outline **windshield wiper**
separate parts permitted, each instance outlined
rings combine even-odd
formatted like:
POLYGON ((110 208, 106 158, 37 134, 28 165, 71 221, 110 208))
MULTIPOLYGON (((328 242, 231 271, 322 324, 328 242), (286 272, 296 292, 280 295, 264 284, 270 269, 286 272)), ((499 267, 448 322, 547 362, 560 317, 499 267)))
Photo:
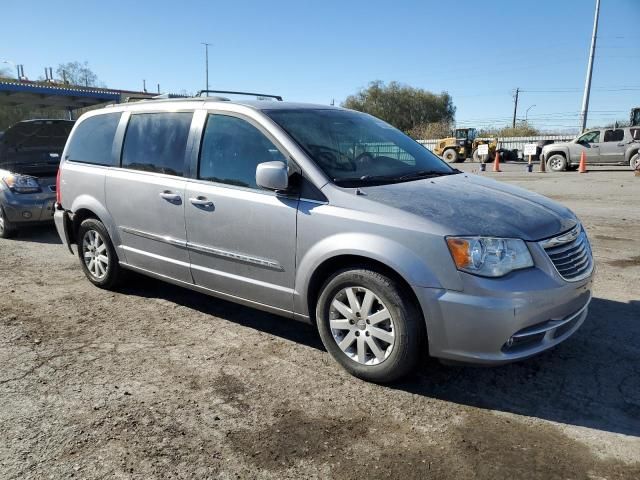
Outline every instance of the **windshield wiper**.
POLYGON ((353 186, 358 186, 370 184, 385 183, 396 183, 405 181, 421 179, 462 173, 460 170, 454 169, 449 172, 445 172, 433 170, 422 170, 401 175, 365 175, 358 177, 353 177, 333 178, 333 182, 338 185, 347 184, 353 184, 353 186))
POLYGON ((394 176, 380 176, 368 175, 364 175, 359 177, 349 177, 333 178, 334 183, 338 184, 338 185, 346 183, 351 184, 367 184, 383 182, 393 182, 398 178, 394 176))
POLYGON ((416 179, 420 179, 433 177, 450 175, 454 174, 461 173, 461 171, 456 169, 451 170, 453 171, 447 172, 440 171, 434 170, 421 170, 403 175, 395 178, 400 181, 416 179))

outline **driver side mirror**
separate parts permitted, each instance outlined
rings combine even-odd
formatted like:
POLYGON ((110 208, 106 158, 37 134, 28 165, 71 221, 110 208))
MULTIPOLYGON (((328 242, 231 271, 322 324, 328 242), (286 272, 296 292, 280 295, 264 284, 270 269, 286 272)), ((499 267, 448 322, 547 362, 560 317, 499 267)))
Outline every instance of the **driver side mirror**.
POLYGON ((279 191, 287 190, 289 185, 288 182, 289 178, 288 169, 285 163, 281 161, 271 161, 258 164, 256 170, 256 181, 257 185, 268 190, 279 191))

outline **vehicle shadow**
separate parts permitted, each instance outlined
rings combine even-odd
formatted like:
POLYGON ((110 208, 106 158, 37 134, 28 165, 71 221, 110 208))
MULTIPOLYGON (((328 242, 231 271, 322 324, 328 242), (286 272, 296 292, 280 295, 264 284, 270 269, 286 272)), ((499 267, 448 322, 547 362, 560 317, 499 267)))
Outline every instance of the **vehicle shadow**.
MULTIPOLYGON (((579 331, 561 345, 536 357, 516 363, 493 368, 448 366, 431 359, 425 360, 416 373, 399 383, 382 387, 474 407, 506 412, 568 424, 636 436, 640 436, 640 302, 623 303, 595 297, 591 304, 589 316, 579 331)), ((319 350, 324 348, 314 327, 205 295, 135 274, 135 281, 131 281, 120 291, 124 294, 165 299, 180 305, 319 350)))
POLYGON ((161 298, 206 314, 218 317, 252 329, 257 330, 319 350, 325 350, 315 328, 311 325, 300 322, 220 299, 131 272, 127 273, 132 276, 119 291, 124 294, 148 298, 161 298))
POLYGON ((62 243, 54 226, 52 225, 45 225, 41 226, 37 226, 21 227, 14 238, 14 240, 46 244, 60 244, 62 243))
POLYGON ((432 360, 414 376, 392 387, 415 394, 475 407, 506 412, 634 436, 640 436, 640 301, 625 303, 594 297, 586 322, 572 337, 548 352, 521 362, 492 368, 446 366, 432 360))

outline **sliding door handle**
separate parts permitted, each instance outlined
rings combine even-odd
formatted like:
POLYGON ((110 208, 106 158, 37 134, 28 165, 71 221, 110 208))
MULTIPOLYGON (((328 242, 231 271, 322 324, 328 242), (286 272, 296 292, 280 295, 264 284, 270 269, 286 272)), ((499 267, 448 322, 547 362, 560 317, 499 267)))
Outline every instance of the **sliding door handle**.
POLYGON ((169 202, 178 204, 181 203, 181 196, 168 190, 165 190, 158 195, 165 200, 169 201, 169 202))
POLYGON ((199 196, 197 197, 193 197, 189 198, 190 203, 195 206, 198 207, 205 209, 213 209, 214 205, 213 202, 209 201, 206 197, 199 196))

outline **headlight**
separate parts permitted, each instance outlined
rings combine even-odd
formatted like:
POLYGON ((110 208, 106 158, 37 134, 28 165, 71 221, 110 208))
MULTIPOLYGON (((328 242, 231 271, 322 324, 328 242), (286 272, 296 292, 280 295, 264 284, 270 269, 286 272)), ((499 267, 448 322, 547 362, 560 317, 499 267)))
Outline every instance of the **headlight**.
POLYGON ((486 277, 498 277, 503 276, 514 270, 526 268, 533 266, 533 261, 530 253, 524 241, 517 239, 511 239, 487 237, 448 237, 446 240, 450 251, 457 268, 462 271, 486 277))
POLYGON ((3 178, 4 183, 13 191, 17 193, 36 193, 41 191, 40 186, 36 178, 28 176, 16 174, 16 175, 11 174, 4 177, 3 178))

